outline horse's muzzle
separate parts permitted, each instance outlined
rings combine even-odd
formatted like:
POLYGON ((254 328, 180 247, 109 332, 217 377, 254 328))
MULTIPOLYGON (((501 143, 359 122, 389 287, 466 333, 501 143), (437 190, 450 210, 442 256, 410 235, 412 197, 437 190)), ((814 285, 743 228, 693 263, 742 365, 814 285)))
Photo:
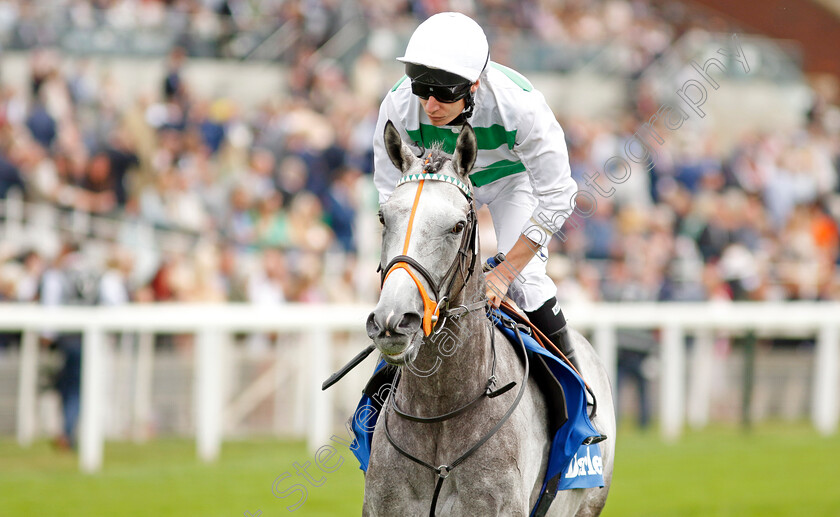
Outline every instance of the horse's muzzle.
POLYGON ((366 330, 368 335, 374 342, 379 350, 386 355, 397 355, 404 351, 416 333, 420 331, 423 317, 418 313, 412 312, 399 313, 393 309, 378 306, 369 316, 366 323, 366 330))

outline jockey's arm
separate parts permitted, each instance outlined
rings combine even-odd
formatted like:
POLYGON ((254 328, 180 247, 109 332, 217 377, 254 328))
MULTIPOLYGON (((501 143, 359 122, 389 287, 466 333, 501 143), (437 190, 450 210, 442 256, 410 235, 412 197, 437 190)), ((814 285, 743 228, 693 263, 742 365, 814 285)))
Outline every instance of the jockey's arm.
MULTIPOLYGON (((563 131, 541 93, 535 90, 516 97, 515 119, 511 126, 517 128, 515 152, 526 167, 533 193, 537 203, 531 218, 526 222, 517 241, 508 252, 502 265, 493 269, 486 277, 488 301, 495 306, 500 304, 510 285, 540 249, 548 243, 554 233, 559 231, 572 209, 577 186, 571 176, 568 154, 563 131)), ((514 100, 507 100, 510 105, 514 100)))

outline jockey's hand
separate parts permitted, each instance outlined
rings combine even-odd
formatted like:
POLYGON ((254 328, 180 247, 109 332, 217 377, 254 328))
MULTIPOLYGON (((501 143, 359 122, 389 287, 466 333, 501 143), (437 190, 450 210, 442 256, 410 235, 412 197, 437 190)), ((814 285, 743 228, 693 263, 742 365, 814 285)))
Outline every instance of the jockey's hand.
POLYGON ((536 251, 540 248, 538 244, 524 235, 520 235, 513 247, 504 256, 503 260, 486 274, 486 295, 488 302, 493 308, 498 308, 505 296, 511 283, 518 278, 522 278, 520 273, 534 257, 536 251))
POLYGON ((498 308, 508 290, 510 284, 513 279, 506 276, 504 268, 496 267, 485 274, 486 288, 486 295, 488 303, 494 308, 498 308))

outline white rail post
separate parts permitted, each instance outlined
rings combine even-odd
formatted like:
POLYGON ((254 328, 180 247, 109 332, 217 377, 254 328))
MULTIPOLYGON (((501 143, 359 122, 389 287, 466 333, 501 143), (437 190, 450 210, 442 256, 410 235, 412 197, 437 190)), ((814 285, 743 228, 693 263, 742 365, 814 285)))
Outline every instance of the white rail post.
POLYGON ((104 342, 105 338, 104 331, 99 327, 91 325, 85 328, 83 333, 80 428, 79 453, 80 469, 86 473, 93 473, 100 470, 103 462, 104 444, 104 420, 103 416, 104 396, 104 342))
MULTIPOLYGON (((613 397, 617 397, 618 359, 616 329, 613 325, 600 324, 595 327, 594 335, 595 347, 605 367, 608 374, 612 390, 613 397)), ((616 406, 618 405, 616 400, 616 406)))
POLYGON ((709 416, 713 370, 714 334, 711 329, 701 329, 696 332, 694 344, 691 356, 691 373, 689 378, 687 410, 687 421, 692 428, 703 428, 708 424, 709 416))
POLYGON ((142 332, 137 337, 137 355, 133 401, 132 434, 135 442, 141 443, 148 440, 151 422, 151 418, 154 342, 154 335, 149 332, 142 332))
POLYGON ((815 372, 813 386, 813 397, 812 420, 817 430, 824 435, 830 435, 837 432, 840 404, 838 404, 838 391, 840 379, 838 372, 840 365, 840 330, 837 325, 828 323, 820 329, 816 345, 815 356, 815 372))
POLYGON ((17 417, 17 440, 20 446, 27 447, 32 443, 35 432, 37 393, 38 334, 34 329, 25 329, 22 336, 20 360, 20 374, 18 384, 17 417))
POLYGON ((306 437, 308 423, 307 418, 308 413, 307 408, 310 397, 310 379, 308 379, 307 373, 311 363, 310 355, 312 347, 310 343, 304 338, 302 333, 298 332, 293 335, 295 351, 295 358, 297 365, 294 381, 294 407, 292 415, 292 423, 293 431, 296 436, 302 436, 306 437))
POLYGON ((309 362, 309 398, 310 416, 307 433, 307 447, 312 454, 321 446, 328 443, 332 428, 331 417, 332 411, 330 391, 321 389, 322 382, 330 375, 331 357, 329 340, 330 336, 329 331, 323 327, 312 330, 308 356, 309 362))
POLYGON ((661 425, 661 432, 664 439, 670 441, 676 440, 681 434, 683 425, 685 406, 684 392, 685 350, 683 329, 675 324, 669 324, 663 328, 660 387, 661 425))
POLYGON ((114 372, 111 382, 114 392, 114 411, 117 418, 114 418, 115 430, 118 436, 122 436, 131 432, 133 419, 131 414, 133 398, 133 383, 128 381, 134 379, 134 348, 135 334, 123 332, 115 335, 118 339, 118 354, 116 358, 114 372))
POLYGON ((197 452, 200 459, 205 462, 211 462, 217 459, 221 448, 222 428, 223 395, 222 382, 222 343, 223 335, 221 330, 217 328, 202 329, 197 335, 196 350, 196 390, 195 394, 197 406, 196 413, 197 452))

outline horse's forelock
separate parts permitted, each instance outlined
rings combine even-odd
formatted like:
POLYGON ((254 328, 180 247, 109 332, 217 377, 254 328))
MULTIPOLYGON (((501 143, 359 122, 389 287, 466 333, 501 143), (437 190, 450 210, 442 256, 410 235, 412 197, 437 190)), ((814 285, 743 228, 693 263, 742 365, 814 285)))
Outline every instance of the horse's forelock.
POLYGON ((428 149, 428 153, 423 160, 424 165, 423 168, 424 172, 429 173, 435 173, 440 172, 446 162, 450 159, 446 154, 443 149, 442 143, 435 143, 428 149))

